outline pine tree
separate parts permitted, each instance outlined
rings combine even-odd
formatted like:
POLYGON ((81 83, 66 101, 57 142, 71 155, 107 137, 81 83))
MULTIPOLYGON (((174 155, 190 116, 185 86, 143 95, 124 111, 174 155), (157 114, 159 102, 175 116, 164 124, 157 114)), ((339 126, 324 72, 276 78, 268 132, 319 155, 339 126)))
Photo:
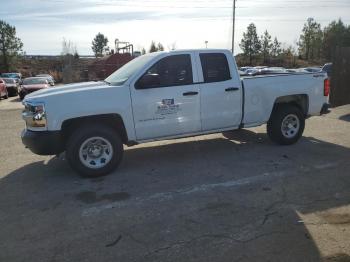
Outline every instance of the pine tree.
POLYGON ((243 38, 241 41, 240 46, 243 51, 245 56, 250 58, 249 59, 250 64, 252 64, 252 62, 253 56, 257 55, 260 52, 261 48, 261 43, 257 34, 256 27, 252 22, 247 28, 247 32, 243 34, 243 38))
POLYGON ((282 51, 281 44, 282 43, 278 41, 277 37, 275 37, 272 45, 271 54, 274 57, 276 57, 280 55, 282 51))
POLYGON ((3 60, 4 70, 9 71, 11 63, 13 58, 17 56, 20 51, 22 50, 23 44, 20 39, 16 36, 16 27, 12 26, 4 21, 0 20, 0 49, 1 55, 3 60))
POLYGON ((270 56, 273 45, 272 43, 271 36, 268 32, 267 29, 261 37, 261 51, 263 55, 263 60, 265 64, 267 62, 267 58, 270 56))
POLYGON ((308 18, 306 23, 305 23, 298 43, 299 49, 299 54, 307 60, 311 59, 320 58, 321 54, 321 50, 323 38, 323 33, 321 29, 321 25, 318 23, 312 18, 308 18))
POLYGON ((158 51, 164 51, 164 46, 159 42, 157 46, 158 51))
POLYGON ((95 55, 95 57, 102 57, 104 53, 105 53, 110 50, 109 49, 107 45, 108 43, 108 38, 103 35, 104 34, 98 33, 95 37, 92 42, 92 49, 95 55))

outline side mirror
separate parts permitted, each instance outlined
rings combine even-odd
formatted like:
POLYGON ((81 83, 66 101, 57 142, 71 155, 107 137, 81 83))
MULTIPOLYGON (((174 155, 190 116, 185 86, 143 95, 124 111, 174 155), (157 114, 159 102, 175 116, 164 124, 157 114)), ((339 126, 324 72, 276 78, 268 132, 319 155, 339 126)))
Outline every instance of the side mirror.
POLYGON ((136 85, 136 89, 145 89, 159 86, 160 84, 160 76, 157 74, 146 74, 137 81, 136 85))

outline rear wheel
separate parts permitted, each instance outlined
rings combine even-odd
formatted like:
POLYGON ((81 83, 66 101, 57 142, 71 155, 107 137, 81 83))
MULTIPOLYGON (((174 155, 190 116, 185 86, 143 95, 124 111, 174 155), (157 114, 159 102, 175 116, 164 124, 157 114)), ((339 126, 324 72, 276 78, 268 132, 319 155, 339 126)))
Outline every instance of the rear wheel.
POLYGON ((66 153, 68 161, 72 168, 84 177, 96 177, 106 175, 108 174, 118 167, 123 155, 123 145, 118 133, 114 130, 106 126, 93 126, 85 125, 74 132, 69 139, 67 144, 66 153))
POLYGON ((293 105, 286 104, 282 104, 276 106, 272 114, 270 119, 267 124, 267 133, 271 140, 279 144, 284 145, 288 145, 296 143, 299 140, 303 133, 305 125, 305 118, 302 111, 297 107, 293 105))

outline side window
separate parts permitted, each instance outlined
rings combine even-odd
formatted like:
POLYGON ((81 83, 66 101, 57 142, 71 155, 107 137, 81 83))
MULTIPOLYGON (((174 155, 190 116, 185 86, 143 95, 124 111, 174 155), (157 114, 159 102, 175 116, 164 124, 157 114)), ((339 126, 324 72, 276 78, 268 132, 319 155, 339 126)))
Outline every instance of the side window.
POLYGON ((191 60, 191 56, 187 54, 183 55, 175 55, 163 58, 151 67, 136 83, 135 87, 138 89, 157 88, 161 87, 176 86, 193 84, 193 77, 191 60))
POLYGON ((205 83, 218 82, 225 81, 231 79, 229 67, 226 56, 224 54, 220 53, 201 53, 200 56, 203 73, 204 81, 205 83))

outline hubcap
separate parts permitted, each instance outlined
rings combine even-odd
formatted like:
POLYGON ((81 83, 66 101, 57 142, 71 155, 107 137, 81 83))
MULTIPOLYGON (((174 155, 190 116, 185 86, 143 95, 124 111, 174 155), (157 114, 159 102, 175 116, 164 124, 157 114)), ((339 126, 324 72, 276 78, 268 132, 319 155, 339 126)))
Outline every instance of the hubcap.
POLYGON ((110 161, 113 155, 113 150, 112 146, 110 142, 104 138, 100 137, 91 137, 83 142, 79 150, 79 157, 82 164, 89 168, 97 169, 106 166, 110 161))
POLYGON ((294 114, 289 114, 283 119, 281 127, 281 131, 284 137, 288 138, 292 138, 296 136, 297 135, 300 128, 300 122, 298 117, 294 114))

